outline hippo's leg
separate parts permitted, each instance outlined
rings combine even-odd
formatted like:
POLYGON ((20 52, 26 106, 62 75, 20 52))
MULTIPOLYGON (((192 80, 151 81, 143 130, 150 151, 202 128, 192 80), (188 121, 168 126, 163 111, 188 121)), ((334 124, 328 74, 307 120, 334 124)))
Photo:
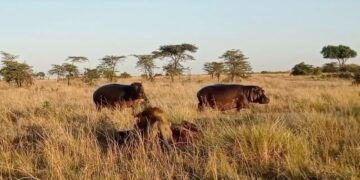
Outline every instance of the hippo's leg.
POLYGON ((96 104, 96 107, 97 111, 101 111, 102 107, 102 105, 100 104, 96 104))
POLYGON ((247 103, 242 102, 238 102, 236 106, 237 111, 241 111, 240 110, 245 108, 249 108, 249 104, 247 103))
POLYGON ((238 99, 236 103, 236 107, 237 111, 241 111, 240 110, 245 108, 249 108, 249 104, 247 100, 245 98, 242 98, 238 99))
POLYGON ((215 97, 213 97, 215 96, 211 97, 210 101, 209 99, 209 104, 212 109, 218 109, 217 103, 215 97))
POLYGON ((198 111, 201 111, 199 112, 204 111, 205 107, 204 103, 200 102, 198 104, 198 111))
POLYGON ((205 110, 206 103, 206 99, 202 96, 199 96, 198 99, 199 103, 198 104, 198 111, 200 111, 200 112, 205 110))

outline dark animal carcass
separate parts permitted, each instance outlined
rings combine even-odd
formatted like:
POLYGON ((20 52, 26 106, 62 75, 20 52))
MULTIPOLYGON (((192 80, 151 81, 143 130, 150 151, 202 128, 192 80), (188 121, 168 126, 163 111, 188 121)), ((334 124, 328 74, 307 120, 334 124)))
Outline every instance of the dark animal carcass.
POLYGON ((117 107, 124 108, 129 107, 133 107, 137 105, 143 105, 149 103, 149 102, 144 92, 144 89, 141 83, 132 83, 131 85, 117 84, 109 84, 102 86, 95 91, 93 95, 93 99, 96 105, 97 109, 100 109, 104 107, 109 107, 113 108, 117 107))
POLYGON ((199 102, 198 104, 198 108, 201 112, 204 108, 208 106, 214 109, 217 109, 223 111, 232 109, 236 108, 238 111, 243 108, 247 108, 249 105, 249 103, 253 103, 266 104, 270 102, 269 98, 265 94, 264 90, 260 87, 256 86, 249 86, 233 84, 219 84, 215 85, 207 86, 198 91, 197 96, 199 102))
POLYGON ((202 138, 203 138, 203 134, 201 130, 194 124, 190 122, 186 121, 182 121, 181 123, 172 123, 171 126, 172 133, 174 141, 176 142, 175 146, 180 147, 184 146, 189 145, 198 141, 202 138))

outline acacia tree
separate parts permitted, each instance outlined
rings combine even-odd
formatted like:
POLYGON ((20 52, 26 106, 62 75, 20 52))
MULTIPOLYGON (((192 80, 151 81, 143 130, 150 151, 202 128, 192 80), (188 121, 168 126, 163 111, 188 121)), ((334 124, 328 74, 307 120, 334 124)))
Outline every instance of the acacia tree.
POLYGON ((39 72, 35 74, 35 77, 39 79, 45 79, 45 73, 43 72, 39 72))
POLYGON ((86 84, 87 83, 91 85, 95 83, 93 82, 100 78, 100 74, 97 68, 93 69, 85 68, 84 77, 83 75, 83 80, 86 84))
POLYGON ((198 48, 194 45, 190 44, 183 43, 185 44, 173 45, 165 45, 160 47, 159 50, 153 52, 154 56, 161 59, 167 58, 169 61, 169 63, 163 67, 163 70, 171 77, 172 83, 174 80, 174 76, 181 75, 185 69, 183 65, 180 63, 190 60, 194 60, 194 57, 188 53, 196 53, 198 48))
POLYGON ((213 80, 214 77, 214 72, 215 74, 212 62, 206 62, 204 65, 203 70, 209 74, 207 75, 210 75, 213 80))
POLYGON ((18 55, 14 55, 3 51, 0 51, 0 53, 2 56, 2 61, 14 61, 20 57, 18 55))
POLYGON ((71 79, 78 76, 79 72, 77 66, 76 66, 72 64, 66 63, 65 62, 62 66, 64 70, 66 78, 67 78, 67 84, 70 85, 70 79, 71 79))
POLYGON ((246 77, 248 73, 252 70, 250 65, 248 61, 245 60, 249 59, 239 50, 228 50, 219 58, 224 59, 225 69, 231 79, 231 81, 234 81, 235 77, 246 77))
POLYGON ((212 62, 213 70, 214 70, 214 74, 217 79, 218 83, 220 80, 221 74, 225 72, 225 66, 223 62, 212 62))
POLYGON ((59 81, 59 79, 65 75, 65 70, 63 66, 61 65, 52 64, 52 68, 47 72, 51 75, 57 75, 57 81, 59 81))
POLYGON ((154 69, 157 68, 154 61, 155 57, 154 55, 132 55, 138 59, 138 60, 136 64, 136 68, 140 69, 144 74, 146 79, 152 81, 154 81, 155 77, 154 76, 154 69))
POLYGON ((338 62, 339 66, 339 70, 345 70, 345 64, 347 60, 351 58, 355 58, 357 56, 357 52, 349 47, 347 46, 341 45, 337 46, 330 45, 323 47, 321 53, 325 59, 336 59, 338 62))
POLYGON ((116 68, 118 64, 126 58, 126 56, 121 56, 107 55, 100 59, 101 63, 98 67, 99 71, 103 74, 102 75, 109 79, 109 81, 113 81, 114 78, 116 74, 116 68))
POLYGON ((185 69, 181 64, 180 67, 175 68, 174 65, 175 64, 168 64, 163 66, 163 71, 164 71, 166 76, 170 76, 173 82, 174 80, 174 78, 172 78, 176 75, 178 75, 182 74, 185 69))
POLYGON ((213 80, 214 76, 218 79, 216 80, 219 81, 221 76, 221 74, 225 72, 225 66, 223 62, 217 62, 213 61, 215 62, 208 62, 204 64, 204 68, 203 69, 210 75, 213 80))
POLYGON ((9 83, 14 82, 15 82, 18 87, 20 87, 27 81, 31 81, 32 83, 32 76, 31 78, 32 72, 32 67, 25 63, 20 63, 15 60, 19 57, 5 52, 1 52, 2 56, 2 60, 3 66, 0 70, 0 75, 3 76, 4 80, 9 83))
POLYGON ((68 61, 72 62, 72 64, 85 62, 88 61, 88 58, 83 56, 70 56, 65 60, 68 61))

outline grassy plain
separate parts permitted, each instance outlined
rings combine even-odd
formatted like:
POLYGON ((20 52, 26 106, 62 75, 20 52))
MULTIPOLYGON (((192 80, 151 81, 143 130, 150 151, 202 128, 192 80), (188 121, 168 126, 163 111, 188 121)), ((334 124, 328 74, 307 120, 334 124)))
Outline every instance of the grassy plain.
MULTIPOLYGON (((106 82, 99 82, 93 86, 86 85, 80 81, 75 81, 69 88, 65 82, 57 82, 53 80, 36 81, 35 85, 29 88, 16 88, 0 81, 0 179, 27 177, 37 179, 186 179, 241 179, 258 178, 301 179, 360 179, 360 87, 352 86, 350 81, 307 77, 293 77, 286 74, 256 74, 240 83, 258 85, 264 88, 271 101, 269 105, 253 105, 248 109, 239 112, 231 111, 223 113, 209 110, 201 113, 196 111, 197 104, 196 93, 201 87, 216 82, 207 76, 193 76, 190 82, 186 77, 172 84, 166 79, 159 79, 155 83, 143 82, 147 94, 152 105, 160 107, 166 111, 170 120, 174 122, 185 120, 193 122, 200 126, 206 137, 194 148, 186 152, 162 153, 158 150, 145 151, 143 147, 132 149, 119 149, 106 139, 106 133, 115 130, 132 128, 134 121, 131 110, 119 111, 104 110, 100 112, 96 111, 92 99, 92 94, 96 87, 106 82)), ((128 83, 141 80, 138 77, 119 81, 128 83)))

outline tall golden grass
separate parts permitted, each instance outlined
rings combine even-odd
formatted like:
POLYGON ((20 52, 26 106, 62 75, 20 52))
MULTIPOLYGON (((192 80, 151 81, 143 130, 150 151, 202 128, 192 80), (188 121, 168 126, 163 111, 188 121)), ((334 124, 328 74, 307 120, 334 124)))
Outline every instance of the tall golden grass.
MULTIPOLYGON (((239 111, 219 112, 208 110, 204 112, 197 112, 196 92, 202 87, 216 82, 205 76, 195 76, 190 80, 186 79, 173 83, 165 79, 159 79, 155 83, 143 82, 147 94, 153 106, 158 106, 166 111, 170 120, 176 122, 185 120, 196 123, 204 133, 204 139, 192 149, 185 152, 172 152, 164 153, 159 150, 146 150, 141 146, 134 149, 120 149, 106 136, 113 131, 132 128, 134 121, 131 110, 113 111, 105 109, 100 112, 96 111, 91 95, 98 85, 91 86, 76 80, 69 88, 65 83, 48 80, 37 81, 32 88, 14 88, 3 82, 0 83, 0 177, 4 179, 24 178, 43 179, 184 179, 239 179, 262 178, 297 179, 360 179, 360 87, 351 86, 351 82, 337 79, 324 80, 308 77, 293 77, 283 74, 256 74, 240 83, 258 85, 264 88, 271 101, 268 105, 253 105, 248 109, 239 111)), ((120 82, 128 83, 142 79, 132 78, 120 82)))

